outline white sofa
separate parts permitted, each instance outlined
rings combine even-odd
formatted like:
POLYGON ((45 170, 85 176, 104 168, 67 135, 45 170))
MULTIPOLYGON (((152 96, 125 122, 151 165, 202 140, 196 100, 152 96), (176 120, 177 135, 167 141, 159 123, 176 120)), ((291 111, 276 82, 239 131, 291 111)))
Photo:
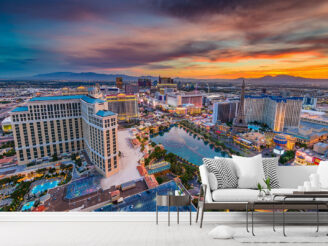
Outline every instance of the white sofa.
MULTIPOLYGON (((209 173, 207 167, 204 165, 199 166, 202 183, 200 193, 198 204, 196 220, 197 223, 200 210, 201 210, 201 222, 200 226, 202 227, 203 218, 205 210, 223 210, 227 209, 232 210, 246 210, 248 203, 257 200, 258 190, 254 189, 218 189, 212 192, 209 187, 208 174, 209 173)), ((296 190, 298 185, 303 185, 304 181, 308 181, 310 174, 317 172, 317 166, 278 166, 278 175, 279 183, 281 188, 272 190, 272 193, 278 194, 281 193, 291 193, 296 190)), ((299 207, 290 207, 296 209, 299 207)))

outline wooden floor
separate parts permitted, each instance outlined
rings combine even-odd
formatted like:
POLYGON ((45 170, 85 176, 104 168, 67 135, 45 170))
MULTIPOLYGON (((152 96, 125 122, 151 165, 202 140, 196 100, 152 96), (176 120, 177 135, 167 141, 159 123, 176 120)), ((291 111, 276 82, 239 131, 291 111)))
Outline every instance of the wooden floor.
MULTIPOLYGON (((131 245, 136 246, 176 246, 180 245, 195 246, 220 245, 228 246, 232 245, 241 245, 242 244, 234 240, 222 240, 212 239, 208 236, 208 232, 218 224, 212 223, 206 223, 201 230, 197 224, 190 226, 187 222, 183 222, 178 225, 174 222, 169 228, 165 222, 163 222, 156 226, 154 222, 83 222, 79 221, 73 222, 49 222, 45 221, 31 222, 0 222, 0 245, 21 246, 61 246, 65 245, 88 246, 98 245, 115 246, 127 246, 131 245)), ((233 224, 232 227, 243 227, 244 225, 233 224)))

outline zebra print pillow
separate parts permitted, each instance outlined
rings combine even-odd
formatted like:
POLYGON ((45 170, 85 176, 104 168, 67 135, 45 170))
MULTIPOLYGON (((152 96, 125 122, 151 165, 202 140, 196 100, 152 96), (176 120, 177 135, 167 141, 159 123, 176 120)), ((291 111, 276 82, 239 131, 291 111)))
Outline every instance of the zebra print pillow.
POLYGON ((202 162, 206 165, 210 172, 214 174, 217 180, 218 185, 217 189, 233 188, 237 188, 238 184, 238 180, 236 175, 233 170, 233 167, 229 161, 225 158, 215 158, 217 159, 204 158, 202 162))
POLYGON ((263 167, 266 180, 268 178, 270 178, 270 182, 271 188, 280 188, 278 176, 277 174, 278 158, 274 157, 275 158, 262 158, 263 167))

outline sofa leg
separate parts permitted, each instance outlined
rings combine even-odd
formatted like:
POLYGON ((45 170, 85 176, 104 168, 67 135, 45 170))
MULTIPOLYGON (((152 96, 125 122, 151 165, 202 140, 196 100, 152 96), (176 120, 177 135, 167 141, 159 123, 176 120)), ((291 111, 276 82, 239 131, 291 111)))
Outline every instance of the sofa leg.
POLYGON ((201 218, 200 224, 200 228, 202 228, 204 215, 205 206, 203 205, 201 213, 201 217, 200 220, 201 218))
POLYGON ((196 223, 198 223, 199 211, 200 207, 198 203, 196 215, 196 223))

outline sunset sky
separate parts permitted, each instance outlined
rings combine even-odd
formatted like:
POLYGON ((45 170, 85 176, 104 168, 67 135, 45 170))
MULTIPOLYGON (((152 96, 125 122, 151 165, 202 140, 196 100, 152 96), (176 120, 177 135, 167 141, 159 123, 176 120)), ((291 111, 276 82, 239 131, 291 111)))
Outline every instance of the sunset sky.
POLYGON ((99 0, 0 0, 0 78, 22 76, 61 71, 111 73, 120 73, 139 76, 143 75, 203 78, 236 78, 240 77, 253 78, 268 75, 286 74, 311 78, 328 78, 328 0, 246 0, 242 1, 232 0, 119 0, 115 1, 99 0))

